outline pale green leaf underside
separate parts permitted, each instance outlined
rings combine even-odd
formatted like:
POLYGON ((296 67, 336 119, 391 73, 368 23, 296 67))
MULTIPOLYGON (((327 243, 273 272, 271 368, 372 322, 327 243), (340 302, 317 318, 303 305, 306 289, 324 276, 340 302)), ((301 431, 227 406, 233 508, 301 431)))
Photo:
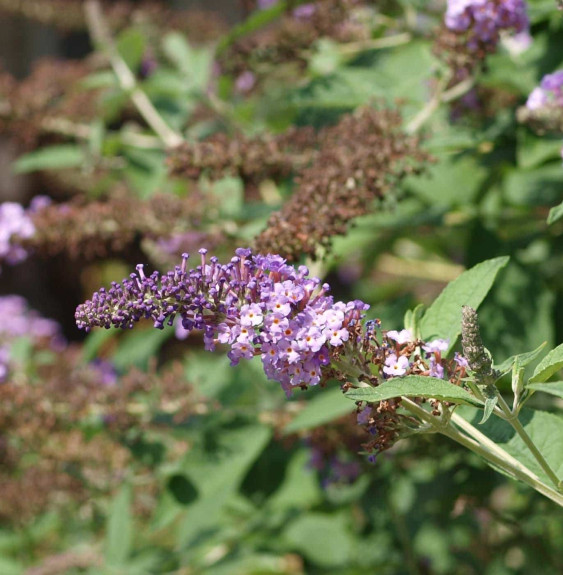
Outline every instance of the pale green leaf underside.
POLYGON ((526 386, 529 389, 536 391, 541 391, 555 396, 563 399, 563 381, 556 381, 558 382, 540 383, 533 383, 526 386))
POLYGON ((42 170, 72 168, 81 166, 85 161, 85 156, 84 152, 80 147, 69 144, 62 144, 45 147, 21 156, 14 164, 14 171, 17 173, 25 173, 42 170))
POLYGON ((550 352, 546 356, 539 364, 536 368, 532 377, 529 383, 535 383, 544 382, 563 367, 563 343, 550 352))
POLYGON ((542 342, 535 350, 521 354, 516 355, 509 358, 500 364, 493 367, 501 373, 507 373, 516 363, 516 369, 522 368, 526 366, 534 360, 541 352, 545 346, 547 342, 542 342))

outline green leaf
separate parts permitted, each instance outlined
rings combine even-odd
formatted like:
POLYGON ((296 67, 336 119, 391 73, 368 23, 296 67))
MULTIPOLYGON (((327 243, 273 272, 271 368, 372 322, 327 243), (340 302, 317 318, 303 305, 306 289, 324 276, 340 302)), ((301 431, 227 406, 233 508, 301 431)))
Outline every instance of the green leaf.
POLYGON ((494 394, 490 394, 492 395, 487 396, 485 400, 484 411, 483 416, 479 424, 484 424, 488 420, 492 414, 495 407, 498 401, 498 397, 494 394))
POLYGON ((412 310, 407 310, 404 317, 404 327, 410 331, 415 337, 419 337, 419 325, 422 318, 425 312, 426 308, 425 304, 420 304, 412 310))
POLYGON ((488 174, 482 163, 475 156, 454 154, 456 155, 448 155, 439 162, 429 167, 426 174, 420 177, 410 179, 406 184, 417 196, 432 206, 439 206, 454 207, 473 204, 477 197, 488 174), (459 189, 457 193, 452 192, 459 189))
POLYGON ((140 66, 145 52, 145 36, 138 30, 131 28, 123 31, 119 36, 117 42, 117 48, 119 53, 129 68, 134 72, 136 72, 140 66))
POLYGON ((544 136, 538 136, 530 132, 529 128, 523 128, 518 135, 517 160, 518 164, 521 168, 528 169, 538 166, 549 160, 560 158, 561 142, 560 138, 552 138, 544 136))
POLYGON ((563 202, 560 203, 560 204, 552 208, 551 209, 549 213, 547 221, 548 225, 550 225, 554 223, 563 217, 563 202))
POLYGON ((257 30, 265 26, 283 14, 287 6, 287 0, 281 0, 271 7, 267 9, 254 11, 246 20, 232 29, 231 32, 220 41, 217 50, 220 53, 239 38, 248 35, 257 30))
POLYGON ((184 36, 177 32, 172 32, 165 35, 162 43, 162 47, 165 54, 169 59, 178 69, 184 73, 189 73, 189 65, 192 55, 192 50, 188 42, 184 36))
POLYGON ((129 485, 125 485, 119 492, 112 503, 108 519, 105 542, 105 550, 104 555, 106 562, 112 565, 119 565, 125 563, 131 554, 133 539, 132 494, 131 489, 129 485))
POLYGON ((210 194, 217 199, 221 216, 225 219, 237 219, 243 215, 244 203, 244 186, 242 180, 236 177, 226 177, 216 181, 211 185, 210 194))
POLYGON ((0 557, 0 572, 3 575, 22 575, 28 570, 23 568, 23 564, 17 563, 13 560, 8 558, 4 558, 0 557))
POLYGON ((329 422, 348 413, 352 412, 354 408, 346 401, 340 389, 331 389, 322 392, 313 399, 307 402, 306 407, 284 428, 284 434, 288 434, 303 430, 312 429, 329 422))
POLYGON ((89 153, 95 156, 100 156, 102 152, 105 135, 105 125, 101 119, 98 119, 90 123, 90 135, 88 141, 89 153))
POLYGON ((117 351, 113 359, 113 363, 118 371, 126 371, 129 367, 134 366, 143 370, 147 369, 150 358, 156 355, 163 343, 173 335, 173 329, 140 329, 126 333, 122 338, 117 351))
POLYGON ((187 506, 185 518, 177 530, 178 542, 181 546, 186 546, 199 534, 217 528, 228 504, 236 494, 237 490, 251 466, 267 444, 271 436, 271 429, 261 425, 249 425, 239 428, 217 429, 215 434, 201 446, 195 446, 188 454, 182 464, 182 472, 190 481, 199 494, 199 498, 192 504, 187 506))
POLYGON ((315 44, 315 50, 309 61, 309 68, 312 74, 322 76, 333 73, 343 61, 343 56, 338 44, 333 40, 326 38, 322 38, 315 44))
MULTIPOLYGON (((312 111, 338 111, 351 109, 363 104, 368 104, 377 98, 391 102, 398 98, 403 99, 403 110, 405 107, 413 113, 423 105, 427 97, 427 90, 425 83, 431 64, 432 59, 427 46, 420 42, 414 42, 394 49, 379 51, 377 58, 371 66, 341 66, 329 75, 313 78, 310 82, 291 91, 288 102, 294 109, 303 111, 303 118, 312 111)), ((474 178, 476 174, 475 168, 471 174, 474 178)), ((449 188, 449 198, 453 197, 449 188)), ((309 117, 307 123, 312 123, 309 117)))
POLYGON ((540 383, 532 383, 527 385, 526 388, 536 391, 542 391, 546 393, 550 394, 563 399, 563 381, 556 381, 558 382, 540 383))
MULTIPOLYGON (((548 348, 553 347, 556 309, 555 293, 547 287, 544 279, 535 264, 525 266, 514 260, 496 280, 494 288, 479 309, 479 317, 481 325, 483 341, 493 358, 504 358, 512 356, 515 351, 522 352, 535 349, 544 341, 548 341, 548 348)), ((477 236, 474 241, 480 241, 477 236)))
POLYGON ((334 567, 348 565, 354 558, 354 541, 349 525, 349 518, 345 512, 340 513, 311 513, 301 516, 288 526, 282 536, 290 546, 296 549, 312 562, 327 569, 334 567))
POLYGON ((561 161, 560 160, 529 170, 514 170, 508 174, 504 180, 504 197, 509 204, 517 206, 529 206, 552 205, 559 201, 561 196, 561 161))
POLYGON ((182 84, 184 89, 193 89, 203 92, 208 85, 212 71, 213 59, 213 54, 211 50, 192 47, 183 35, 177 32, 173 32, 168 34, 164 37, 162 47, 166 55, 180 73, 182 78, 182 84))
POLYGON ((516 355, 509 358, 500 364, 498 365, 494 365, 494 369, 498 371, 502 374, 504 374, 511 370, 513 366, 518 370, 526 366, 534 360, 541 353, 547 342, 542 342, 535 350, 521 354, 516 355))
POLYGON ((30 360, 33 350, 33 342, 31 338, 26 336, 22 336, 14 339, 10 344, 9 351, 10 360, 22 365, 26 365, 30 360))
POLYGON ((530 383, 539 383, 547 381, 548 379, 558 371, 563 368, 563 343, 547 354, 547 355, 539 364, 536 368, 533 375, 530 379, 530 383))
POLYGON ((351 390, 344 395, 348 398, 357 401, 377 402, 402 396, 431 398, 456 403, 463 403, 477 405, 481 405, 480 401, 463 388, 437 378, 411 375, 411 376, 393 378, 385 381, 377 387, 361 388, 351 390))
POLYGON ((87 89, 97 89, 101 88, 116 87, 117 81, 115 74, 110 70, 104 70, 102 71, 94 72, 86 76, 84 79, 80 80, 79 84, 82 88, 87 89))
POLYGON ((306 449, 301 449, 293 455, 285 473, 284 480, 282 484, 279 488, 269 499, 268 504, 271 509, 282 509, 289 508, 306 509, 315 506, 323 497, 319 486, 319 482, 308 466, 311 458, 310 450, 306 449))
POLYGON ((13 164, 15 173, 27 173, 39 170, 60 169, 78 167, 84 163, 86 159, 83 149, 78 146, 69 144, 57 145, 42 148, 24 155, 13 164))
POLYGON ((421 336, 427 340, 433 337, 449 338, 449 350, 453 347, 457 338, 461 332, 461 309, 464 304, 477 309, 491 288, 498 273, 509 261, 507 255, 482 262, 463 273, 446 287, 428 309, 420 322, 421 336))
POLYGON ((115 330, 100 329, 92 331, 89 333, 82 347, 82 353, 83 361, 88 362, 94 359, 104 344, 112 338, 116 337, 117 333, 115 330))

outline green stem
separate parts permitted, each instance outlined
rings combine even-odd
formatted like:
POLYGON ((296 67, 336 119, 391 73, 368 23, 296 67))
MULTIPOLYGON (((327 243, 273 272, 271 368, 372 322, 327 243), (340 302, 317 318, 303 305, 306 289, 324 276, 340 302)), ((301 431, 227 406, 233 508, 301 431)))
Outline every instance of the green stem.
POLYGON ((364 40, 342 44, 339 48, 339 52, 344 55, 354 55, 362 51, 382 49, 397 46, 407 43, 412 39, 412 35, 410 33, 406 32, 389 36, 385 36, 381 38, 364 40))
POLYGON ((407 125, 405 131, 409 134, 413 134, 417 132, 439 107, 441 103, 446 103, 454 100, 464 95, 473 87, 475 80, 473 77, 468 77, 451 88, 447 90, 445 90, 451 78, 450 75, 446 75, 440 82, 433 97, 407 125))
POLYGON ((528 434, 518 418, 517 414, 513 413, 497 388, 496 392, 498 400, 498 403, 506 421, 510 424, 528 448, 538 463, 555 486, 558 491, 562 491, 563 481, 559 479, 547 462, 544 457, 528 434))
POLYGON ((145 93, 138 86, 134 75, 120 55, 104 21, 100 4, 98 0, 88 0, 85 4, 86 21, 92 38, 106 54, 122 89, 127 92, 140 114, 151 128, 159 137, 166 147, 175 147, 183 143, 183 138, 168 126, 145 93))
POLYGON ((519 461, 499 446, 493 441, 462 417, 454 412, 451 417, 452 422, 466 433, 491 452, 495 453, 500 457, 504 459, 514 467, 519 468, 525 473, 531 473, 537 481, 541 481, 538 477, 519 461))
MULTIPOLYGON (((424 409, 408 398, 402 397, 402 406, 413 414, 431 425, 439 432, 467 448, 495 466, 500 468, 513 478, 521 480, 542 494, 563 507, 563 495, 544 483, 526 467, 518 462, 514 463, 514 458, 496 445, 492 450, 488 444, 483 444, 462 433, 451 424, 446 425, 434 417, 424 409)), ((452 414, 452 421, 456 415, 452 414)))

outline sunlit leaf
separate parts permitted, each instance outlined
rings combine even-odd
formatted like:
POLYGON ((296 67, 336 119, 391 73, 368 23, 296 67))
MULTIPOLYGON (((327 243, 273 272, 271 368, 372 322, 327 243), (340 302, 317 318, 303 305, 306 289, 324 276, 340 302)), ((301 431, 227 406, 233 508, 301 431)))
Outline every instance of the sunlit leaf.
POLYGON ((466 403, 476 405, 482 403, 463 388, 437 378, 411 375, 412 376, 392 378, 383 382, 379 386, 354 389, 346 393, 346 397, 355 401, 377 402, 402 396, 432 398, 455 403, 466 403))
POLYGON ((430 306, 423 317, 420 323, 421 334, 422 338, 427 340, 434 337, 449 339, 450 350, 454 345, 457 338, 461 332, 461 310, 464 305, 477 309, 491 288, 498 273, 509 261, 508 257, 504 256, 485 261, 464 272, 447 286, 430 306))

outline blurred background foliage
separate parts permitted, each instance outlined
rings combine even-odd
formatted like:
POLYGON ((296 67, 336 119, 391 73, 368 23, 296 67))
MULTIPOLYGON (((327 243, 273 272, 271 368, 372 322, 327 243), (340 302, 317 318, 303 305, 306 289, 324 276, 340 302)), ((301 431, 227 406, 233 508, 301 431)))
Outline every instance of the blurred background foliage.
MULTIPOLYGON (((52 198, 51 212, 39 212, 27 262, 2 268, 0 292, 22 294, 34 308, 62 325, 58 343, 42 336, 0 334, 11 339, 11 376, 1 385, 0 574, 339 574, 551 574, 563 572, 563 511, 527 487, 508 480, 445 438, 429 436, 405 440, 370 463, 360 454, 362 441, 351 403, 341 402, 338 388, 297 393, 288 401, 277 385, 267 381, 257 360, 231 368, 225 355, 205 353, 199 337, 178 340, 173 329, 78 333, 73 322, 74 308, 100 286, 127 276, 140 261, 163 270, 179 261, 179 254, 206 246, 225 259, 237 246, 252 244, 280 208, 295 196, 307 207, 303 170, 324 145, 311 135, 335 125, 362 106, 399 108, 406 127, 427 104, 448 67, 431 49, 446 6, 441 1, 317 2, 317 15, 308 19, 293 12, 300 3, 107 2, 92 12, 73 0, 0 1, 1 18, 30 32, 29 43, 46 34, 64 48, 58 59, 6 63, 0 79, 0 122, 5 170, 1 199, 28 203, 38 193, 52 198), (125 80, 119 62, 132 73, 132 85, 125 80), (165 125, 151 123, 153 110, 165 125)), ((385 329, 402 329, 404 312, 419 303, 430 303, 447 283, 478 262, 503 255, 512 257, 480 311, 483 339, 497 362, 546 342, 552 347, 563 340, 563 220, 546 223, 550 209, 562 200, 561 135, 539 134, 518 121, 516 112, 544 74, 563 67, 563 17, 553 0, 529 1, 533 45, 521 54, 502 47, 473 73, 481 101, 471 108, 459 100, 439 106, 420 130, 425 172, 394 179, 364 213, 309 262, 313 271, 327 278, 338 299, 360 298, 370 304, 369 318, 380 318, 385 329)), ((545 410, 560 411, 561 403, 533 397, 545 410)))

